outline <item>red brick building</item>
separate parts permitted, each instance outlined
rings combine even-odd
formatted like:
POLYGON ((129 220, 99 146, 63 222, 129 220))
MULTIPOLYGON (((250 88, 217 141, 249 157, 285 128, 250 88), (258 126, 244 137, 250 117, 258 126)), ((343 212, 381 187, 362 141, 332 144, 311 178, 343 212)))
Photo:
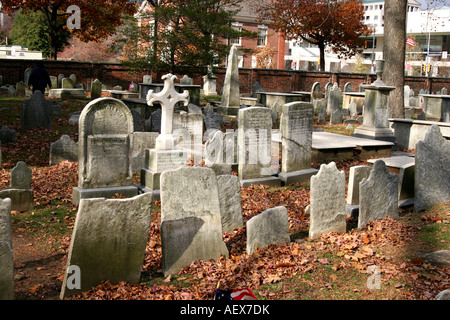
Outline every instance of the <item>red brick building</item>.
MULTIPOLYGON (((273 54, 271 61, 270 68, 277 69, 285 69, 285 63, 284 57, 285 53, 285 40, 282 35, 271 28, 267 21, 263 22, 258 22, 258 17, 255 4, 265 0, 256 1, 254 0, 244 0, 241 4, 241 9, 239 13, 234 16, 234 21, 231 26, 238 30, 243 29, 257 33, 258 35, 257 39, 241 38, 224 40, 230 45, 234 44, 240 49, 250 49, 251 53, 247 53, 242 50, 239 51, 239 68, 256 68, 256 50, 267 45, 270 50, 273 54)), ((140 18, 142 14, 139 14, 154 10, 150 1, 144 0, 141 4, 139 11, 136 15, 139 24, 151 23, 150 21, 140 18)))

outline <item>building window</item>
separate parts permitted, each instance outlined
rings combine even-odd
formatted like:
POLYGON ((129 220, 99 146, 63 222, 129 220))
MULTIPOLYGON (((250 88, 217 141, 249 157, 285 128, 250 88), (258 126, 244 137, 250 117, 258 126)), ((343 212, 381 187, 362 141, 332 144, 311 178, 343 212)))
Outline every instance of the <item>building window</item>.
POLYGON ((258 31, 257 46, 265 46, 267 42, 267 27, 265 26, 258 26, 258 31))
MULTIPOLYGON (((237 37, 235 38, 231 38, 230 40, 230 44, 233 45, 241 45, 241 37, 237 37)), ((232 26, 232 29, 237 31, 240 32, 242 31, 242 24, 238 23, 232 23, 231 28, 232 26)))

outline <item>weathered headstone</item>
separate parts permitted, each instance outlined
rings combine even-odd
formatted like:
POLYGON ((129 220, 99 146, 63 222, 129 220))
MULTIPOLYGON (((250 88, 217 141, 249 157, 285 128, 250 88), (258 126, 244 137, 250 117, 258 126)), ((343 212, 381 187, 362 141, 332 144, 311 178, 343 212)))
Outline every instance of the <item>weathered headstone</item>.
POLYGON ((129 199, 106 199, 102 198, 88 199, 81 199, 70 244, 65 275, 60 295, 61 299, 88 290, 106 280, 116 284, 122 281, 132 283, 139 283, 149 232, 153 197, 152 193, 145 193, 129 199))
POLYGON ((372 167, 368 166, 361 165, 357 166, 350 167, 349 173, 349 177, 347 197, 347 205, 359 205, 359 185, 363 178, 368 178, 372 167))
MULTIPOLYGON (((58 78, 54 76, 50 76, 51 88, 53 89, 57 89, 58 87, 58 78)), ((47 88, 48 90, 48 87, 47 88)))
POLYGON ((173 122, 173 132, 176 137, 178 137, 176 147, 187 152, 188 159, 192 160, 196 163, 201 163, 202 160, 203 150, 202 142, 203 138, 203 115, 194 113, 181 112, 174 114, 173 122))
POLYGON ((183 167, 176 170, 162 172, 161 177, 161 228, 162 258, 164 274, 175 274, 182 268, 199 259, 203 260, 216 259, 222 256, 228 257, 228 251, 222 237, 222 228, 219 197, 216 176, 212 169, 201 167, 183 167))
POLYGON ((143 78, 143 82, 144 84, 148 84, 152 83, 152 76, 150 75, 144 75, 143 78))
POLYGON ((280 207, 271 208, 266 210, 260 214, 251 218, 246 224, 247 234, 247 254, 250 255, 255 252, 257 248, 262 248, 267 245, 279 243, 282 244, 290 242, 288 213, 285 207, 279 206, 280 207))
POLYGON ((327 113, 331 115, 333 111, 340 108, 341 107, 342 97, 342 92, 337 83, 334 83, 332 87, 330 89, 327 98, 328 98, 327 103, 327 113))
POLYGON ((0 300, 14 300, 14 270, 13 255, 12 242, 11 219, 11 199, 0 199, 0 300))
POLYGON ((70 80, 71 78, 72 82, 73 87, 76 87, 77 83, 77 78, 75 74, 71 74, 69 77, 70 80))
POLYGON ((101 97, 102 95, 102 84, 97 78, 96 80, 92 82, 91 87, 91 100, 93 100, 101 97))
POLYGON ((314 116, 312 104, 305 102, 292 102, 283 105, 282 110, 280 130, 282 146, 281 171, 278 176, 285 185, 296 183, 309 182, 311 175, 317 173, 317 170, 311 168, 312 137, 314 116))
POLYGON ((242 185, 246 186, 250 184, 265 184, 273 186, 280 186, 280 179, 271 176, 272 146, 272 119, 270 109, 263 107, 250 107, 239 110, 238 123, 238 162, 239 160, 238 174, 242 185))
POLYGON ((185 85, 192 85, 193 83, 193 79, 188 76, 189 75, 184 75, 180 80, 180 84, 185 85))
POLYGON ((223 175, 218 175, 217 178, 219 199, 221 215, 222 227, 223 231, 228 232, 232 232, 234 228, 239 228, 243 227, 243 221, 241 201, 241 189, 239 179, 238 177, 230 174, 223 175))
POLYGON ((232 168, 232 162, 227 161, 226 149, 226 145, 225 134, 221 131, 217 130, 210 133, 208 139, 205 144, 204 152, 204 156, 205 166, 213 169, 217 175, 227 174, 231 174, 232 168))
POLYGON ((217 109, 219 113, 226 115, 236 115, 239 109, 240 104, 239 73, 237 52, 238 50, 236 46, 232 46, 229 53, 228 60, 224 82, 223 89, 221 104, 217 109))
POLYGON ((416 144, 415 165, 415 196, 414 211, 419 212, 428 208, 438 203, 442 203, 450 200, 450 142, 443 137, 438 125, 432 125, 426 135, 424 140, 420 141, 416 144))
POLYGON ((52 118, 53 114, 53 105, 50 101, 46 99, 44 95, 40 90, 37 90, 31 95, 30 99, 24 99, 22 103, 22 114, 21 125, 22 129, 37 128, 35 127, 51 129, 52 118))
POLYGON ((64 89, 70 89, 74 88, 74 85, 71 78, 63 78, 61 81, 61 87, 64 89))
POLYGON ((360 183, 359 199, 360 203, 358 221, 358 228, 363 228, 366 224, 378 219, 382 219, 388 216, 395 218, 398 218, 398 188, 399 178, 397 174, 390 174, 383 160, 379 160, 374 163, 368 179, 363 179, 360 183))
POLYGON ((15 95, 19 97, 22 97, 26 95, 26 84, 22 81, 21 81, 16 84, 16 88, 15 95))
POLYGON ((312 239, 318 238, 321 234, 327 233, 332 231, 342 233, 346 231, 345 191, 345 175, 344 171, 339 171, 336 166, 335 161, 328 164, 322 164, 318 173, 310 178, 310 191, 310 220, 309 237, 312 239))
POLYGON ((12 169, 11 173, 11 177, 10 188, 6 189, 0 191, 0 199, 11 198, 11 210, 16 211, 31 211, 34 207, 34 201, 33 190, 31 187, 31 180, 32 176, 31 169, 27 167, 26 163, 22 161, 19 161, 16 166, 12 169))
POLYGON ((206 96, 213 95, 217 95, 217 91, 216 82, 217 77, 210 75, 207 75, 203 76, 203 94, 206 96))
POLYGON ((79 176, 78 187, 73 189, 73 201, 76 205, 81 198, 102 197, 109 198, 118 193, 127 196, 137 196, 137 189, 133 184, 133 180, 131 168, 131 136, 133 132, 133 119, 130 109, 122 102, 114 98, 99 98, 87 104, 80 115, 79 126, 78 154, 79 158, 79 176))
POLYGON ((343 90, 345 92, 353 92, 353 86, 351 82, 346 82, 348 83, 345 83, 343 90))
POLYGON ((318 122, 322 122, 326 121, 326 110, 325 108, 321 108, 320 110, 319 108, 318 115, 318 122))
POLYGON ((338 109, 331 110, 330 119, 330 123, 331 125, 338 124, 342 124, 343 118, 342 110, 340 108, 336 108, 338 109))
POLYGON ((71 139, 68 135, 62 135, 60 139, 55 142, 51 143, 50 148, 50 156, 49 165, 52 166, 61 162, 67 160, 71 162, 78 162, 78 144, 71 139))
POLYGON ((4 143, 15 143, 17 140, 17 134, 15 130, 13 129, 11 129, 7 126, 2 126, 0 130, 0 141, 4 143))
POLYGON ((205 129, 207 132, 214 129, 219 130, 221 130, 221 127, 223 123, 223 115, 222 115, 211 110, 207 110, 205 113, 204 117, 205 129))

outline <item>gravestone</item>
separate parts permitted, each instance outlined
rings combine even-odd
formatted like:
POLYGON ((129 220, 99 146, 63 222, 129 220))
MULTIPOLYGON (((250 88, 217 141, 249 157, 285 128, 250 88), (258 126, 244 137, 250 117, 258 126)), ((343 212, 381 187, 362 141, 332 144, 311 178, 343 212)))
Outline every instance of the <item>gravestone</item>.
POLYGON ((252 96, 253 98, 257 98, 257 93, 260 92, 264 92, 264 91, 261 84, 257 81, 256 81, 252 88, 252 96))
POLYGON ((398 174, 390 174, 383 160, 377 160, 373 166, 368 178, 361 181, 359 185, 359 207, 358 228, 362 228, 369 222, 389 216, 394 218, 398 218, 398 174))
POLYGON ((15 143, 17 140, 17 134, 15 130, 13 129, 11 129, 7 126, 2 126, 0 130, 0 141, 5 144, 8 143, 15 143))
POLYGON ((13 255, 12 242, 11 219, 11 199, 6 199, 4 200, 0 199, 0 300, 14 300, 14 268, 13 255))
POLYGON ((36 90, 31 96, 30 99, 24 99, 22 103, 22 112, 21 125, 22 129, 39 128, 44 128, 51 129, 52 118, 53 112, 53 105, 50 101, 46 99, 44 94, 40 90, 36 90))
POLYGON ((333 125, 338 124, 342 124, 343 118, 343 114, 341 109, 340 108, 336 108, 338 109, 331 110, 330 119, 330 124, 333 125))
POLYGON ((310 220, 309 237, 313 239, 317 238, 322 234, 334 231, 343 234, 346 230, 345 189, 345 175, 344 171, 339 171, 336 166, 335 161, 328 164, 321 164, 319 172, 310 178, 310 220))
POLYGON ((415 196, 414 211, 419 212, 428 208, 438 203, 443 203, 450 200, 450 141, 446 140, 442 135, 439 126, 433 124, 425 135, 425 139, 416 143, 415 162, 415 196))
POLYGON ((60 296, 61 299, 86 291, 106 280, 116 285, 122 281, 130 283, 139 283, 149 233, 153 198, 152 193, 145 193, 129 199, 106 199, 102 198, 88 199, 81 199, 70 244, 65 275, 60 296), (73 288, 69 269, 72 265, 78 267, 80 279, 80 288, 73 288))
POLYGON ((73 89, 74 87, 74 85, 71 78, 63 78, 61 81, 61 88, 66 89, 73 89))
POLYGON ((102 84, 97 78, 96 80, 92 82, 91 87, 91 100, 94 100, 101 97, 102 95, 102 84))
POLYGON ((353 87, 352 83, 349 82, 345 83, 343 92, 344 91, 345 92, 353 92, 353 87))
POLYGON ((320 82, 314 82, 311 88, 311 101, 317 100, 318 99, 322 99, 324 98, 324 94, 322 93, 321 88, 320 82))
POLYGON ((411 90, 410 86, 406 85, 404 85, 404 105, 405 107, 409 106, 410 98, 411 94, 411 90))
POLYGON ((187 164, 187 153, 180 149, 175 148, 177 137, 173 134, 174 114, 174 107, 181 102, 184 106, 188 105, 189 92, 185 90, 180 94, 175 90, 174 83, 177 77, 171 74, 167 74, 162 77, 164 81, 164 87, 160 92, 156 93, 152 90, 148 91, 146 99, 149 106, 151 106, 155 103, 160 103, 161 107, 161 134, 156 138, 155 148, 146 150, 145 168, 141 170, 141 185, 150 190, 157 190, 160 186, 160 177, 162 172, 168 170, 173 170, 187 164))
POLYGON ((319 108, 318 117, 318 122, 322 122, 326 121, 326 110, 325 108, 321 108, 320 110, 319 108))
POLYGON ((150 75, 144 75, 143 78, 143 83, 146 84, 151 84, 152 82, 152 76, 150 75))
POLYGON ((29 84, 29 78, 33 68, 27 68, 24 73, 24 81, 23 81, 26 86, 30 85, 29 84))
POLYGON ((57 164, 63 161, 67 160, 71 162, 78 162, 78 144, 71 139, 68 135, 62 135, 60 139, 55 142, 51 143, 50 148, 50 156, 49 165, 52 166, 57 164))
POLYGON ((334 83, 332 87, 330 89, 328 93, 327 100, 327 113, 331 115, 333 111, 341 108, 342 96, 342 92, 337 83, 334 83))
POLYGON ((372 167, 368 166, 361 165, 357 166, 350 167, 349 173, 349 177, 347 197, 347 204, 353 206, 359 205, 359 185, 363 178, 368 178, 372 167))
MULTIPOLYGON (((54 76, 50 76, 51 88, 53 89, 57 89, 58 87, 58 78, 54 76)), ((48 86, 47 89, 49 89, 48 86)))
POLYGON ((222 115, 211 110, 206 110, 204 117, 205 131, 209 132, 212 130, 221 130, 221 127, 224 121, 223 120, 223 115, 222 115))
POLYGON ((19 97, 22 97, 26 95, 26 84, 22 81, 21 81, 16 84, 16 88, 15 95, 19 97))
POLYGON ((193 85, 193 79, 186 75, 184 75, 180 80, 180 84, 185 85, 193 85))
POLYGON ((268 209, 258 215, 255 216, 246 222, 247 238, 247 254, 250 255, 254 253, 258 248, 262 248, 267 245, 281 243, 279 244, 289 243, 290 241, 288 214, 286 208, 282 206, 268 209))
POLYGON ((71 79, 73 87, 76 87, 77 83, 77 78, 75 74, 71 74, 69 77, 69 79, 71 79))
POLYGON ((161 110, 160 108, 151 113, 150 117, 146 122, 146 131, 151 132, 156 132, 161 133, 161 110))
POLYGON ((217 89, 216 85, 217 77, 215 76, 210 75, 206 75, 204 76, 203 77, 203 94, 206 96, 213 95, 217 95, 217 89))
POLYGON ((16 165, 11 172, 10 184, 10 188, 2 190, 0 190, 0 199, 11 198, 11 210, 16 211, 29 211, 33 210, 34 206, 34 195, 33 190, 31 187, 31 175, 32 177, 31 169, 27 167, 26 163, 20 160, 16 165))
POLYGON ((223 87, 222 97, 221 101, 221 105, 217 107, 217 112, 224 115, 237 115, 239 109, 240 103, 239 74, 238 59, 237 54, 238 50, 236 46, 232 46, 229 53, 225 77, 223 87))
POLYGON ((253 184, 263 184, 273 186, 280 186, 280 180, 276 177, 271 177, 272 145, 272 120, 270 108, 260 107, 250 107, 239 110, 238 121, 238 175, 241 181, 241 186, 247 186, 253 184))
POLYGON ((283 184, 287 185, 296 183, 309 182, 310 177, 318 171, 311 168, 312 137, 314 116, 313 108, 311 103, 303 102, 292 102, 283 105, 282 110, 280 130, 282 147, 281 166, 281 171, 278 175, 283 184))
POLYGON ((78 187, 73 188, 73 201, 76 205, 81 198, 102 197, 109 198, 118 193, 129 197, 137 195, 137 187, 133 186, 133 180, 131 168, 131 137, 133 133, 133 118, 130 110, 123 102, 114 98, 99 98, 88 103, 81 113, 79 120, 79 138, 78 142, 79 170, 79 176, 78 187))
POLYGON ((389 95, 391 91, 395 89, 395 87, 384 84, 381 78, 383 71, 384 62, 379 60, 378 59, 376 68, 377 76, 377 80, 370 85, 363 86, 365 91, 365 99, 363 109, 363 124, 354 130, 353 136, 362 138, 395 142, 395 137, 393 131, 389 126, 389 95))
POLYGON ((192 160, 196 163, 202 163, 203 148, 202 144, 203 136, 203 115, 194 113, 181 112, 174 114, 173 123, 173 132, 176 137, 178 137, 176 146, 179 149, 186 151, 188 160, 192 160))
POLYGON ((219 198, 221 216, 222 230, 226 232, 232 232, 234 228, 239 228, 243 227, 243 221, 241 201, 241 189, 239 179, 238 177, 230 174, 226 174, 224 175, 217 175, 218 192, 219 198))
POLYGON ((205 166, 210 168, 214 170, 217 175, 231 174, 232 170, 232 162, 227 160, 225 134, 221 131, 217 130, 210 133, 208 139, 205 144, 205 152, 204 156, 205 166))
POLYGON ((161 177, 161 226, 162 260, 164 275, 175 274, 193 261, 200 260, 216 259, 223 255, 227 258, 229 254, 222 237, 222 226, 217 182, 216 177, 212 169, 201 167, 182 167, 176 170, 162 172, 161 177))
POLYGON ((379 160, 375 162, 368 178, 364 178, 360 183, 359 199, 360 203, 358 222, 358 228, 363 228, 366 224, 378 219, 382 219, 388 216, 395 218, 398 218, 398 188, 399 178, 397 174, 390 174, 383 160, 379 160))

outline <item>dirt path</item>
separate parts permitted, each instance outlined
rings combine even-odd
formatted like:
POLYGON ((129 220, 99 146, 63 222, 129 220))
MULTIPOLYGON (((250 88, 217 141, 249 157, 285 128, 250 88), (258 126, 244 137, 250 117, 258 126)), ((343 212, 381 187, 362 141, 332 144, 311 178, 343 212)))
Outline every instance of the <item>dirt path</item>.
POLYGON ((29 233, 18 230, 12 233, 14 267, 15 289, 15 300, 54 300, 59 298, 62 281, 61 275, 63 274, 66 260, 64 254, 56 252, 52 249, 50 245, 46 246, 43 244, 41 239, 36 239, 29 233))

